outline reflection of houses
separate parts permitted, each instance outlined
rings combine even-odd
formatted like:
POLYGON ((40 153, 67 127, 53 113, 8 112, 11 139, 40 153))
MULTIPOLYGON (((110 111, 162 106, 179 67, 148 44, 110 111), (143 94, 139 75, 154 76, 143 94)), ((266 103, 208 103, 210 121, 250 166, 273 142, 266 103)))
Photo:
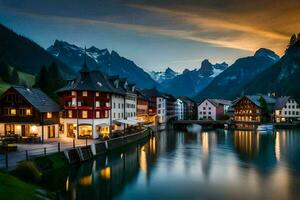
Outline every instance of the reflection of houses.
POLYGON ((155 124, 156 122, 156 106, 155 102, 152 101, 151 98, 150 98, 141 91, 139 90, 137 90, 137 119, 146 123, 147 124, 155 124))
POLYGON ((267 118, 264 120, 268 120, 270 116, 269 115, 276 102, 276 99, 272 97, 264 95, 248 95, 243 97, 236 101, 235 102, 233 106, 234 110, 234 117, 233 121, 236 128, 245 129, 255 129, 263 120, 263 118, 267 118), (264 105, 265 103, 265 109, 264 107, 263 103, 264 105))
POLYGON ((300 116, 300 109, 299 105, 296 100, 291 97, 287 96, 285 97, 279 97, 276 101, 276 103, 274 107, 274 122, 278 123, 285 122, 291 122, 297 120, 299 120, 300 116))
POLYGON ((22 86, 13 86, 6 91, 0 98, 0 134, 8 136, 16 134, 21 136, 25 138, 28 137, 35 137, 44 140, 50 138, 58 137, 59 121, 59 111, 62 109, 52 100, 44 93, 40 90, 35 88, 29 89, 22 86))
POLYGON ((224 118, 224 116, 227 112, 230 105, 231 105, 231 101, 220 99, 204 99, 198 106, 198 119, 200 120, 207 119, 218 120, 224 118))

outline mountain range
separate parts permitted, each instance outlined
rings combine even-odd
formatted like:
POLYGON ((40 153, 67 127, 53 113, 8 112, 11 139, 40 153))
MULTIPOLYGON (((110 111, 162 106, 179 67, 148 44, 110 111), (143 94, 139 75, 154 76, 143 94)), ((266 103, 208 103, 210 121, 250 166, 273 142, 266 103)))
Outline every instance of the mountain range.
POLYGON ((175 71, 168 67, 164 72, 160 71, 158 72, 154 71, 150 71, 149 73, 152 78, 153 79, 157 82, 161 84, 163 82, 167 80, 170 80, 176 77, 179 73, 175 71))
POLYGON ((205 98, 216 98, 233 99, 241 95, 245 94, 245 87, 257 77, 262 72, 270 67, 274 64, 281 58, 269 49, 262 48, 257 50, 253 56, 246 57, 237 59, 233 64, 216 77, 215 77, 213 81, 207 85, 208 86, 195 96, 195 99, 199 101, 205 98))
POLYGON ((132 61, 119 55, 115 50, 110 52, 106 49, 99 49, 94 46, 87 49, 82 48, 64 41, 57 40, 46 50, 51 54, 64 63, 72 68, 76 73, 80 70, 83 64, 85 55, 87 64, 90 69, 95 69, 100 70, 105 73, 109 75, 118 75, 121 77, 127 78, 129 82, 135 84, 142 89, 145 88, 157 87, 160 85, 151 78, 149 74, 145 72, 142 68, 138 66, 132 61))
MULTIPOLYGON (((160 77, 160 81, 159 82, 161 86, 160 88, 162 91, 170 93, 176 96, 186 96, 191 97, 195 95, 208 85, 212 80, 229 66, 225 62, 218 64, 211 64, 208 59, 203 60, 199 69, 189 70, 190 69, 185 69, 182 74, 174 73, 170 73, 170 70, 167 69, 160 77), (165 76, 166 72, 174 76, 165 76)), ((153 76, 153 71, 151 76, 155 79, 153 76)))

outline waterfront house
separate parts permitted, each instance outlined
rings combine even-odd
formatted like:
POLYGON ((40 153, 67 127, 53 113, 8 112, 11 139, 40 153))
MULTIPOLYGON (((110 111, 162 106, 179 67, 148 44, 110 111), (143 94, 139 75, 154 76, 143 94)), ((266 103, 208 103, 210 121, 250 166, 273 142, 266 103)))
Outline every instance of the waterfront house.
POLYGON ((167 101, 164 95, 157 90, 156 88, 151 88, 153 89, 146 89, 142 90, 142 93, 148 97, 150 98, 153 103, 151 107, 150 105, 151 113, 153 113, 155 109, 156 110, 156 114, 158 119, 157 122, 163 124, 161 123, 166 123, 167 119, 166 114, 167 116, 167 101))
POLYGON ((173 120, 175 120, 176 116, 175 114, 176 106, 176 101, 177 99, 173 96, 169 94, 165 94, 167 93, 163 94, 163 96, 166 100, 166 121, 173 120))
POLYGON ((208 120, 206 119, 212 120, 216 120, 223 119, 225 114, 227 113, 228 109, 231 105, 231 101, 220 99, 204 99, 198 106, 198 120, 208 120))
POLYGON ((274 107, 276 103, 276 98, 266 95, 247 95, 242 97, 235 101, 233 105, 234 111, 233 123, 235 127, 235 128, 242 129, 253 129, 257 128, 258 125, 264 122, 268 122, 271 121, 271 116, 272 110, 274 107))
POLYGON ((185 104, 181 99, 177 98, 175 104, 175 115, 178 121, 179 120, 183 120, 184 118, 184 110, 185 104))
POLYGON ((183 119, 186 120, 195 120, 197 117, 197 106, 195 102, 194 100, 193 102, 193 100, 189 98, 184 96, 181 96, 177 98, 181 100, 182 100, 182 101, 184 105, 184 114, 183 119))
POLYGON ((59 112, 61 111, 61 107, 51 99, 43 92, 39 89, 35 88, 27 88, 23 86, 12 86, 0 96, 0 136, 9 136, 16 135, 21 137, 25 140, 26 139, 37 139, 34 141, 43 141, 52 138, 58 137, 59 127, 59 112))
MULTIPOLYGON (((116 104, 123 101, 124 92, 117 89, 111 84, 111 80, 99 71, 90 71, 85 64, 84 65, 78 76, 73 80, 69 81, 67 85, 57 91, 60 99, 60 104, 64 106, 64 109, 62 121, 64 135, 68 137, 85 138, 90 138, 107 137, 111 132, 110 127, 112 123, 111 107, 112 101, 112 96, 114 96, 114 103, 116 104)), ((116 113, 120 113, 115 110, 113 111, 116 113)))
POLYGON ((280 97, 276 99, 276 103, 273 109, 274 118, 274 122, 277 123, 284 123, 296 121, 299 121, 300 117, 300 107, 297 101, 293 98, 289 96, 283 96, 285 97, 280 97))

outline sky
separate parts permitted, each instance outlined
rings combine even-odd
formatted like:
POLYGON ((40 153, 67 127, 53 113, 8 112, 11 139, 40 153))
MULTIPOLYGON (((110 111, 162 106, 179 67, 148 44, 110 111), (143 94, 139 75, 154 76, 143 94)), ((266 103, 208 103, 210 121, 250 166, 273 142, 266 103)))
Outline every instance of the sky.
POLYGON ((121 55, 132 60, 146 71, 162 71, 169 67, 179 72, 187 68, 191 69, 198 68, 202 60, 208 59, 213 63, 227 62, 231 64, 238 58, 253 55, 256 50, 262 47, 271 49, 282 56, 292 33, 300 32, 300 0, 294 0, 179 0, 65 0, 0 0, 0 22, 16 32, 29 38, 46 49, 57 39, 66 41, 82 47, 89 47, 93 45, 101 49, 115 50, 121 55))

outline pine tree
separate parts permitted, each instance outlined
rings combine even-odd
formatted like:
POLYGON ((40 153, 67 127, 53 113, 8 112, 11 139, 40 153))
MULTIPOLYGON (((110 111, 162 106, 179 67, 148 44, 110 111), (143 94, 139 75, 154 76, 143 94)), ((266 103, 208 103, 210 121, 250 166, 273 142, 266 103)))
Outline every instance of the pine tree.
POLYGON ((13 70, 10 77, 10 81, 8 81, 12 84, 18 85, 20 83, 20 79, 18 74, 18 70, 17 72, 16 68, 13 68, 13 70))
MULTIPOLYGON (((297 42, 297 38, 295 34, 293 34, 290 39, 290 41, 288 45, 288 48, 292 46, 297 42)), ((299 35, 298 33, 298 37, 299 39, 299 35)))
POLYGON ((11 78, 10 74, 11 76, 10 70, 11 72, 10 68, 7 64, 2 61, 0 63, 0 79, 1 77, 3 81, 8 82, 10 81, 10 76, 11 78))
POLYGON ((40 70, 39 74, 36 77, 36 81, 35 86, 39 87, 41 89, 46 93, 48 93, 50 91, 48 86, 50 85, 48 79, 48 71, 45 65, 43 65, 40 70))

